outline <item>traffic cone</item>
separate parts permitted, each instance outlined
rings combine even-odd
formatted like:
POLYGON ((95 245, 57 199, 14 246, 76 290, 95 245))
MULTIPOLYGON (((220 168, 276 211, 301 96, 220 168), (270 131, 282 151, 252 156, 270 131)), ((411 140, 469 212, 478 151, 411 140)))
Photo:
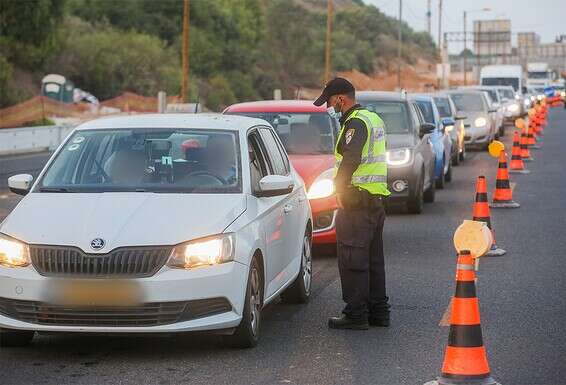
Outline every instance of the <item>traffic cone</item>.
POLYGON ((533 125, 529 122, 530 123, 526 126, 527 136, 527 147, 533 149, 538 149, 541 147, 537 145, 537 143, 534 132, 536 123, 533 125))
POLYGON ((479 303, 476 293, 474 263, 474 259, 469 250, 462 250, 458 256, 456 278, 456 289, 451 305, 450 332, 445 352, 441 375, 435 380, 424 385, 499 385, 491 376, 485 348, 483 344, 482 330, 480 320, 479 303))
POLYGON ((517 208, 521 205, 513 201, 512 190, 510 186, 509 175, 507 165, 507 155, 505 151, 501 151, 499 159, 496 180, 496 187, 493 196, 492 202, 489 206, 493 208, 517 208))
POLYGON ((506 251, 496 245, 495 237, 495 233, 492 227, 490 215, 490 210, 488 202, 487 187, 487 183, 484 176, 479 176, 476 185, 476 191, 475 202, 473 208, 473 220, 485 222, 492 233, 493 237, 493 242, 491 248, 484 256, 502 256, 506 254, 506 251))
POLYGON ((526 169, 522 160, 521 154, 519 134, 517 130, 514 133, 513 141, 512 154, 509 173, 518 173, 527 174, 531 172, 526 169))
POLYGON ((520 146, 521 150, 521 157, 523 161, 524 162, 528 162, 533 160, 533 159, 528 148, 527 141, 526 129, 524 127, 521 132, 520 146))

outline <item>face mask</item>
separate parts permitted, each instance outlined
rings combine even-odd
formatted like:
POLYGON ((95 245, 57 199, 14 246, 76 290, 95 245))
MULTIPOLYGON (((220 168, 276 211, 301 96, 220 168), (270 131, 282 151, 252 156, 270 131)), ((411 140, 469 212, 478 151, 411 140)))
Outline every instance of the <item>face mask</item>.
POLYGON ((327 109, 328 114, 333 118, 338 119, 340 119, 342 115, 342 112, 340 111, 336 112, 337 108, 333 106, 327 109))

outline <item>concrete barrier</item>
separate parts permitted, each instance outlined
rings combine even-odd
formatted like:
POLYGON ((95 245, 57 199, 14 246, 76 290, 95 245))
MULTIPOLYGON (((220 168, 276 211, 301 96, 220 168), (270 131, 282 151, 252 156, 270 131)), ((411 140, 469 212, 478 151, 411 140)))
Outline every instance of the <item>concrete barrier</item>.
POLYGON ((69 133, 73 130, 74 126, 54 126, 45 126, 10 128, 0 129, 0 156, 11 155, 26 153, 52 151, 64 140, 69 133))

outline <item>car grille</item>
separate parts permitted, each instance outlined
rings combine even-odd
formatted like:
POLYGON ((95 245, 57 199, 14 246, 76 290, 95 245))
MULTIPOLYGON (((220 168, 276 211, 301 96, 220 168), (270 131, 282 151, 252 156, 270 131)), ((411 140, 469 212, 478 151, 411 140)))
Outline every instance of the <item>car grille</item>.
POLYGON ((147 303, 135 306, 114 307, 90 306, 81 307, 50 304, 32 301, 22 301, 4 298, 0 298, 0 313, 17 320, 35 324, 65 326, 84 326, 135 327, 163 325, 200 318, 229 311, 233 308, 225 297, 207 299, 175 302, 163 302, 147 303))
POLYGON ((106 254, 88 254, 75 247, 51 246, 38 246, 30 245, 30 254, 33 266, 43 276, 68 276, 88 278, 124 277, 135 278, 152 276, 165 264, 171 252, 172 247, 126 247, 116 249, 106 254))

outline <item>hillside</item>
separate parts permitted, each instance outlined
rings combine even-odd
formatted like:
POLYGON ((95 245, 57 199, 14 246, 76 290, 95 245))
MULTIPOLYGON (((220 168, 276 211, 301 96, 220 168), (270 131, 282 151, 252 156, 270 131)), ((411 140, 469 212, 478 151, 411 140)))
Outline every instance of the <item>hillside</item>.
MULTIPOLYGON (((179 94, 180 82, 182 0, 135 0, 115 2, 100 0, 28 0, 24 2, 6 2, 0 10, 0 107, 17 103, 38 94, 40 79, 47 73, 60 73, 71 79, 77 87, 87 90, 103 100, 127 91, 153 96, 161 89, 172 95, 179 94)), ((284 97, 293 97, 298 89, 319 87, 322 81, 327 0, 191 0, 190 55, 190 99, 203 101, 213 110, 235 102, 270 97, 276 87, 282 89, 284 97)), ((332 62, 334 72, 354 71, 373 76, 387 70, 397 58, 397 22, 374 7, 366 5, 360 0, 335 0, 335 16, 332 46, 332 62)), ((417 33, 403 23, 404 44, 402 54, 407 65, 414 65, 419 60, 435 61, 435 44, 426 33, 417 33)))

